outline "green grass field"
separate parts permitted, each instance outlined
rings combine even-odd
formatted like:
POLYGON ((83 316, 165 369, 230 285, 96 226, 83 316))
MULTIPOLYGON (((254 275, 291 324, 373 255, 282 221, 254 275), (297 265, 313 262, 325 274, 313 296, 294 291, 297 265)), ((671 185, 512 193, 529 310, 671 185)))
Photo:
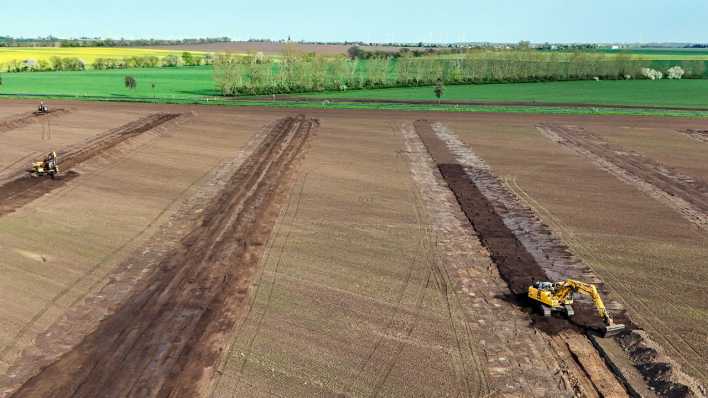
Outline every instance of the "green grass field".
MULTIPOLYGON (((293 102, 250 99, 236 101, 226 98, 220 98, 212 77, 212 68, 208 66, 196 67, 70 72, 3 73, 0 88, 0 98, 31 97, 62 98, 74 98, 90 100, 131 101, 175 103, 204 103, 230 105, 245 105, 291 107, 323 107, 319 102, 293 102), (139 84, 134 91, 124 87, 123 80, 126 75, 134 76, 139 84)), ((443 98, 447 100, 508 101, 529 101, 559 103, 592 103, 608 105, 619 104, 657 106, 708 107, 708 80, 687 80, 675 81, 663 80, 659 81, 589 81, 447 86, 443 98)), ((347 102, 327 105, 332 108, 419 110, 434 110, 458 112, 477 112, 482 111, 505 112, 629 114, 643 114, 704 117, 706 112, 623 110, 605 106, 600 109, 577 109, 556 107, 464 106, 449 105, 369 104, 347 102)), ((324 98, 351 99, 412 99, 435 100, 432 87, 416 87, 340 92, 318 93, 306 95, 314 99, 324 98)))
POLYGON ((1 75, 3 83, 0 87, 0 94, 22 94, 56 96, 89 97, 104 97, 108 99, 136 99, 155 98, 168 100, 175 99, 196 99, 206 96, 218 95, 213 79, 213 71, 211 66, 196 67, 116 70, 97 71, 91 70, 76 72, 45 72, 5 73, 1 75), (124 87, 124 78, 128 74, 137 80, 137 89, 131 90, 124 87))
MULTIPOLYGON (((632 81, 585 81, 470 85, 446 86, 443 99, 454 101, 529 101, 553 103, 586 103, 610 105, 634 105, 696 107, 708 108, 708 80, 663 80, 659 81, 636 80, 632 81)), ((436 100, 432 87, 398 88, 336 92, 314 93, 306 96, 321 98, 350 99, 430 100, 436 100)))

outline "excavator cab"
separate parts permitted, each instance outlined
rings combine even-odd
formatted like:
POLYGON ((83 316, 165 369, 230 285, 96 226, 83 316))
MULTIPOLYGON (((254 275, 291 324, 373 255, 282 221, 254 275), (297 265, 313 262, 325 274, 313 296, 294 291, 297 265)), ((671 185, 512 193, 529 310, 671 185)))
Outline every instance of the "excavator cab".
POLYGON ((59 174, 58 160, 56 152, 50 152, 45 159, 41 161, 33 162, 30 172, 32 176, 37 177, 48 175, 53 179, 59 174))
POLYGON ((580 293, 590 296, 600 316, 605 324, 602 333, 604 337, 612 336, 620 333, 625 329, 625 325, 621 324, 615 324, 609 315, 602 299, 595 285, 569 279, 561 282, 547 282, 545 281, 535 282, 528 289, 528 296, 531 300, 539 305, 544 316, 550 316, 554 312, 559 312, 568 317, 574 316, 573 303, 573 294, 580 293))

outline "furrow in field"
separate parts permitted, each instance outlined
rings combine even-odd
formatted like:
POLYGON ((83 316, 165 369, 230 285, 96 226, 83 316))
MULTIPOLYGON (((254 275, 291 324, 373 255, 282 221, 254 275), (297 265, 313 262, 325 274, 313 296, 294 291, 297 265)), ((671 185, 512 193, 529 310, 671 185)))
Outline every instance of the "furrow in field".
POLYGON ((240 306, 246 298, 251 278, 276 216, 273 208, 279 197, 286 194, 284 187, 291 185, 293 166, 302 155, 316 120, 289 117, 279 122, 250 157, 238 169, 224 189, 205 210, 200 223, 189 232, 175 249, 164 255, 157 269, 115 313, 101 323, 96 331, 88 336, 76 347, 24 384, 14 396, 96 397, 151 396, 194 396, 203 391, 212 375, 208 370, 216 364, 223 350, 223 340, 233 326, 240 306))
POLYGON ((180 116, 179 114, 155 113, 99 135, 84 143, 66 148, 58 153, 61 174, 55 180, 45 177, 35 178, 26 173, 20 174, 13 179, 0 186, 0 216, 10 213, 32 201, 62 186, 79 175, 73 168, 86 161, 99 155, 129 139, 156 128, 180 116))
POLYGON ((69 113, 71 111, 64 109, 55 109, 47 113, 27 113, 12 117, 7 118, 0 120, 0 134, 37 122, 47 121, 51 118, 58 117, 69 113))
MULTIPOLYGON (((433 126, 428 121, 417 121, 416 129, 435 160, 441 173, 456 196, 458 201, 500 270, 501 274, 509 284, 512 293, 522 297, 533 279, 560 280, 567 278, 580 279, 597 284, 606 295, 604 286, 591 269, 578 260, 573 255, 529 209, 518 201, 492 173, 488 166, 460 142, 453 133, 440 124, 433 126)), ((624 392, 600 358, 581 330, 573 327, 564 320, 552 319, 537 319, 536 326, 552 334, 560 333, 561 349, 570 351, 574 360, 600 395, 612 395, 624 392)), ((598 317, 591 306, 576 304, 576 314, 572 323, 593 327, 597 326, 598 317)), ((648 372, 644 374, 656 389, 669 393, 687 392, 688 388, 671 380, 652 380, 648 372)), ((611 302, 608 306, 615 317, 633 326, 618 303, 611 302)), ((646 345, 638 344, 641 338, 628 350, 645 349, 646 345)), ((671 365, 648 362, 648 367, 671 365)), ((632 333, 633 339, 639 335, 632 333)))
POLYGON ((680 213, 683 217, 703 230, 708 232, 708 183, 702 180, 680 174, 657 162, 638 153, 628 151, 616 145, 611 145, 596 135, 586 130, 564 126, 541 124, 539 129, 543 135, 553 141, 566 146, 591 160, 600 167, 626 183, 633 186, 665 204, 680 213))

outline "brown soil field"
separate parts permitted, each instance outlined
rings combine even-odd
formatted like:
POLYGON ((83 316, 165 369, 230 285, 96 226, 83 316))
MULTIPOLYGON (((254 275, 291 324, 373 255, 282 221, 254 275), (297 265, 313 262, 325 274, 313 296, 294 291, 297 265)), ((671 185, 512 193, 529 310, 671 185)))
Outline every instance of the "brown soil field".
MULTIPOLYGON (((274 55, 282 53, 288 44, 275 42, 232 42, 228 43, 189 44, 185 45, 163 46, 154 46, 149 48, 170 50, 191 51, 220 52, 251 53, 262 52, 265 54, 274 55)), ((324 55, 346 55, 347 51, 353 45, 347 45, 309 44, 292 42, 291 44, 299 51, 306 53, 312 52, 324 55)), ((394 52, 399 51, 402 47, 374 46, 361 46, 363 50, 372 51, 387 51, 394 52)), ((421 49, 417 47, 414 49, 421 49)))
POLYGON ((691 375, 706 383, 708 367, 706 344, 708 319, 704 287, 706 283, 705 260, 708 256, 708 237, 704 231, 682 218, 680 214, 636 188, 621 181, 581 155, 548 140, 538 131, 537 126, 549 122, 565 126, 582 127, 602 135, 608 141, 639 152, 697 178, 704 176, 708 165, 708 156, 702 147, 675 130, 686 128, 705 128, 706 122, 694 120, 626 118, 513 117, 498 115, 476 117, 475 123, 452 121, 447 124, 505 180, 508 187, 527 203, 558 236, 603 279, 613 297, 623 304, 631 316, 691 375))
MULTIPOLYGON (((311 110, 297 111, 248 108, 66 102, 53 105, 67 111, 38 122, 9 123, 0 136, 0 192, 18 180, 32 159, 54 149, 67 159, 64 180, 35 180, 20 198, 11 190, 0 202, 11 209, 0 215, 0 336, 0 396, 468 396, 624 396, 628 394, 581 327, 571 325, 548 332, 514 296, 524 286, 505 279, 505 268, 482 227, 478 231, 454 184, 469 190, 462 179, 450 186, 440 159, 413 122, 420 119, 440 122, 458 135, 520 203, 530 207, 571 252, 601 278, 609 295, 688 373, 705 383, 705 281, 706 235, 670 208, 599 168, 585 158, 545 138, 535 127, 543 123, 565 126, 584 125, 606 141, 629 148, 690 176, 703 169, 666 154, 662 157, 631 140, 612 142, 612 126, 665 129, 671 140, 692 140, 679 129, 706 129, 706 123, 692 120, 311 110)), ((0 121, 21 119, 35 105, 28 101, 6 101, 0 109, 0 121)), ((624 356, 620 366, 634 383, 641 377, 624 356)), ((601 344, 615 356, 627 355, 612 339, 601 344)), ((527 244, 522 227, 504 238, 527 244)), ((673 371, 649 362, 650 370, 665 376, 673 371)), ((561 262, 565 255, 560 248, 546 253, 561 262)), ((591 272, 568 265, 579 277, 591 272)), ((636 346, 634 334, 620 344, 636 346)), ((635 386, 646 396, 652 396, 645 385, 635 386)))

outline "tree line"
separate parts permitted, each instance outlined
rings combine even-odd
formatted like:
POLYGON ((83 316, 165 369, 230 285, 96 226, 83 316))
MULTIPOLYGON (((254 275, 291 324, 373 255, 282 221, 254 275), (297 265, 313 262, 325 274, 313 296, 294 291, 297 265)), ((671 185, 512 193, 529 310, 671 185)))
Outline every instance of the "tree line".
POLYGON ((79 71, 87 69, 88 66, 97 70, 140 68, 174 67, 189 66, 211 65, 214 61, 214 57, 211 53, 203 54, 197 54, 189 52, 184 52, 180 55, 171 54, 163 57, 150 55, 140 56, 133 56, 118 58, 97 58, 91 63, 87 65, 84 61, 76 57, 64 57, 54 56, 47 59, 38 59, 13 60, 7 61, 4 65, 4 70, 11 73, 24 72, 49 71, 79 71))
MULTIPOLYGON (((637 59, 627 54, 608 54, 581 52, 569 53, 553 53, 533 51, 471 51, 462 55, 446 56, 437 55, 418 57, 406 55, 396 57, 384 56, 364 60, 342 56, 336 57, 325 57, 314 54, 285 54, 280 58, 239 57, 227 54, 218 55, 214 62, 214 75, 217 86, 226 96, 249 95, 262 95, 319 91, 339 91, 353 89, 433 85, 440 81, 445 84, 461 84, 609 79, 643 79, 642 69, 652 66, 653 61, 637 59)), ((679 61, 667 67, 678 65, 685 71, 684 78, 702 78, 705 71, 704 61, 679 61)))

